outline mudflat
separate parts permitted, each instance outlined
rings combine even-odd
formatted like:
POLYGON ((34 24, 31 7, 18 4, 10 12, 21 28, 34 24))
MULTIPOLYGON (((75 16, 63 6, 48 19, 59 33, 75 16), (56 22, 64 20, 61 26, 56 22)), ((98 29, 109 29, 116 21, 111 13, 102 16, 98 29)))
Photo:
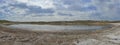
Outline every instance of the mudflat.
POLYGON ((113 23, 111 24, 115 26, 109 29, 102 30, 90 31, 79 31, 63 32, 41 32, 43 31, 39 32, 31 31, 16 29, 12 29, 3 27, 0 27, 0 45, 120 45, 120 23, 113 23))

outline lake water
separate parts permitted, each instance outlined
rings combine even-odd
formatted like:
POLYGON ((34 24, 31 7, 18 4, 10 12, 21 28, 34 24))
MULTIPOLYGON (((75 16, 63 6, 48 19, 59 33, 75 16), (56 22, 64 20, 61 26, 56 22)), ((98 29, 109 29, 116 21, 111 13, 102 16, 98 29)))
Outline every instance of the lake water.
POLYGON ((27 30, 38 31, 64 31, 77 30, 99 30, 105 28, 107 26, 94 26, 80 25, 43 25, 29 24, 12 24, 14 25, 9 25, 5 27, 12 28, 14 28, 27 30))

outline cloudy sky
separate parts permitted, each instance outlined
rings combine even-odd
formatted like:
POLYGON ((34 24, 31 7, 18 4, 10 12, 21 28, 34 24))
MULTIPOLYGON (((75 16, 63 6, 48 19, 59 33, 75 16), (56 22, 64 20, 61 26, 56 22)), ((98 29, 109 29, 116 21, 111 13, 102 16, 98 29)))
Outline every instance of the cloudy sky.
POLYGON ((14 21, 64 21, 68 20, 66 21, 73 20, 120 20, 120 0, 0 0, 0 19, 2 19, 14 21))

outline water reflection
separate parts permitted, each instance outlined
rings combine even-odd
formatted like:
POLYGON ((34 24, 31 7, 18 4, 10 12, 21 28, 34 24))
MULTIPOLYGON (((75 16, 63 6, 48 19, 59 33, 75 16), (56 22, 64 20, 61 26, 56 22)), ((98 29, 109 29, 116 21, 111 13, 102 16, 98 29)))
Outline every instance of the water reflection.
POLYGON ((62 25, 42 25, 28 24, 15 24, 11 25, 5 26, 11 28, 23 29, 27 30, 40 31, 63 31, 76 30, 97 30, 105 28, 105 26, 94 26, 80 25, 66 25, 68 26, 62 25))

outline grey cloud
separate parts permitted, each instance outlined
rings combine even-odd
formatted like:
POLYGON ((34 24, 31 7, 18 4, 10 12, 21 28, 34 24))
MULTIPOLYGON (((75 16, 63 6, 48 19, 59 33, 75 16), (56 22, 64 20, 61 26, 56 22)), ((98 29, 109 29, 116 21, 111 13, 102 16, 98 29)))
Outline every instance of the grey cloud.
POLYGON ((28 6, 24 3, 20 3, 16 4, 11 4, 11 6, 23 9, 29 9, 29 11, 27 12, 32 13, 54 13, 54 10, 52 9, 42 9, 41 7, 33 6, 28 6))
POLYGON ((72 14, 68 14, 62 13, 58 13, 58 15, 63 16, 74 16, 72 14))
POLYGON ((50 9, 43 9, 40 7, 35 7, 31 6, 29 7, 28 8, 30 13, 54 13, 54 10, 50 9))

